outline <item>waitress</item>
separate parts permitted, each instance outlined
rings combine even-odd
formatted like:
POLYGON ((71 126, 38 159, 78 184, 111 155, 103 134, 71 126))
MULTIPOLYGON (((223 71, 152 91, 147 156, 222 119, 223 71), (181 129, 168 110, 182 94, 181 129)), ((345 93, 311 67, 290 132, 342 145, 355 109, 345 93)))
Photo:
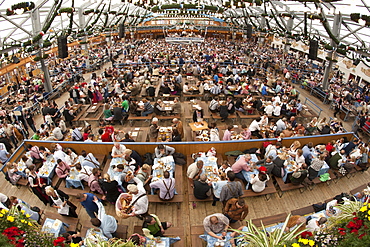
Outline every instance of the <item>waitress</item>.
POLYGON ((60 190, 54 190, 51 186, 47 186, 45 189, 46 194, 49 196, 52 207, 57 208, 60 215, 65 216, 71 217, 78 218, 78 216, 75 211, 77 207, 72 203, 68 201, 69 197, 69 196, 62 191, 60 190))

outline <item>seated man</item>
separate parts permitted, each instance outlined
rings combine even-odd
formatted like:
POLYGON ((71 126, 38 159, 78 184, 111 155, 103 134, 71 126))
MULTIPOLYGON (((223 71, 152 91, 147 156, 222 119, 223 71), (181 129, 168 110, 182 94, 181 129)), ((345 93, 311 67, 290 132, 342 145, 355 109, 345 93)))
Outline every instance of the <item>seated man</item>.
POLYGON ((77 176, 79 180, 83 181, 88 182, 89 178, 92 173, 93 168, 90 166, 81 166, 80 162, 79 164, 78 162, 75 166, 76 170, 79 172, 78 176, 77 176))
POLYGON ((100 168, 93 168, 92 173, 89 177, 88 182, 88 186, 89 186, 91 191, 99 194, 103 195, 102 200, 105 200, 105 196, 104 192, 101 187, 98 180, 100 179, 101 171, 98 169, 100 168))
POLYGON ((211 184, 206 184, 207 178, 205 174, 201 174, 203 175, 200 175, 200 179, 196 181, 194 181, 194 195, 196 198, 201 200, 206 199, 212 194, 212 188, 211 184))
POLYGON ((113 147, 112 150, 112 155, 111 153, 112 158, 123 158, 125 155, 124 150, 125 152, 126 148, 124 145, 117 142, 115 142, 113 147))
POLYGON ((220 200, 225 206, 226 202, 232 198, 238 198, 242 196, 244 192, 243 193, 243 188, 242 184, 238 181, 234 181, 236 177, 234 172, 232 171, 228 171, 227 174, 228 181, 226 185, 222 187, 220 195, 220 200))
POLYGON ((160 158, 165 157, 171 155, 175 153, 175 148, 165 145, 161 144, 160 144, 155 148, 155 154, 156 158, 160 158))
POLYGON ((163 237, 164 235, 164 231, 173 225, 169 222, 161 222, 158 217, 154 214, 152 214, 144 217, 144 221, 143 223, 142 230, 145 236, 150 239, 154 239, 154 237, 163 237))
POLYGON ((83 160, 81 163, 82 168, 83 167, 88 166, 94 168, 98 168, 100 167, 100 163, 98 161, 92 153, 88 153, 84 150, 81 151, 81 156, 83 160))
POLYGON ((240 179, 245 183, 246 183, 246 179, 244 177, 242 173, 242 170, 249 171, 252 164, 250 154, 246 154, 246 155, 240 157, 232 166, 232 170, 235 174, 236 178, 240 179))
POLYGON ((57 167, 55 168, 55 172, 58 177, 61 178, 66 178, 68 176, 71 169, 69 165, 64 162, 60 159, 58 159, 57 162, 57 167))
POLYGON ((18 208, 20 210, 24 210, 25 212, 24 211, 25 216, 26 214, 30 215, 30 218, 38 222, 40 220, 40 216, 39 212, 38 212, 31 210, 31 208, 29 204, 18 198, 14 196, 10 196, 9 198, 9 202, 10 202, 9 208, 14 206, 18 208))
POLYGON ((229 226, 229 219, 224 215, 220 213, 216 213, 206 217, 203 222, 204 228, 206 233, 211 236, 218 239, 223 240, 223 239, 226 235, 227 230, 229 226), (221 233, 221 236, 216 235, 221 233))
POLYGON ((244 199, 242 198, 230 198, 232 199, 228 200, 225 206, 224 210, 224 214, 230 221, 230 223, 235 223, 238 221, 242 221, 245 219, 249 212, 248 207, 245 203, 244 199))
POLYGON ((322 217, 320 218, 311 218, 307 223, 306 227, 307 231, 313 232, 319 230, 320 228, 324 228, 326 221, 327 223, 327 219, 326 217, 322 217))
POLYGON ((165 201, 170 200, 174 197, 175 187, 175 180, 174 178, 170 178, 170 173, 167 171, 165 171, 163 175, 164 177, 164 179, 162 180, 158 180, 154 182, 150 183, 150 187, 154 189, 159 189, 159 197, 160 199, 165 201))
POLYGON ((203 166, 203 162, 202 160, 198 160, 198 161, 193 163, 188 167, 187 172, 187 176, 190 181, 191 184, 190 184, 194 189, 194 181, 198 180, 202 171, 203 166))
POLYGON ((105 211, 104 207, 101 202, 100 202, 96 196, 94 196, 94 200, 93 201, 97 204, 98 208, 98 213, 97 218, 92 218, 91 221, 92 225, 99 228, 104 235, 105 236, 109 239, 116 237, 117 223, 116 219, 112 216, 105 213, 105 211))

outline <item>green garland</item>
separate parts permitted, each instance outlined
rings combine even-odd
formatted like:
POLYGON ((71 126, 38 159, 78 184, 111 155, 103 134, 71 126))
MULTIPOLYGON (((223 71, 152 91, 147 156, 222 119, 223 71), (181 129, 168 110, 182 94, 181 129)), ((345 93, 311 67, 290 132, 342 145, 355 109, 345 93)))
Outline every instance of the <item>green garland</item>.
POLYGON ((20 9, 24 9, 25 13, 27 11, 29 11, 35 8, 35 3, 33 2, 20 2, 22 3, 15 4, 10 7, 12 8, 8 8, 6 11, 6 15, 9 16, 14 15, 16 14, 15 10, 20 9))
MULTIPOLYGON (((102 13, 102 11, 100 11, 96 18, 90 25, 86 27, 86 31, 89 31, 98 21, 99 20, 102 13)), ((106 4, 104 4, 102 8, 103 9, 104 9, 106 4)))
POLYGON ((70 7, 66 7, 68 8, 63 8, 59 9, 59 13, 73 13, 74 12, 74 8, 70 7))

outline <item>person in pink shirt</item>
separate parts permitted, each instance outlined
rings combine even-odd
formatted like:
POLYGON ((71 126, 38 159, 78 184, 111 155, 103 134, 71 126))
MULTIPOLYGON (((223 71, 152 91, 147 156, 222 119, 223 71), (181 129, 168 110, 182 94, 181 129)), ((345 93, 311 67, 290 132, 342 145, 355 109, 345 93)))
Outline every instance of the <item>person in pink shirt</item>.
POLYGON ((105 200, 105 194, 101 187, 99 183, 100 175, 101 177, 101 170, 100 172, 99 168, 93 168, 92 173, 89 177, 88 184, 89 187, 92 192, 97 193, 103 195, 102 200, 105 200))
POLYGON ((248 171, 250 170, 251 165, 253 165, 251 161, 251 157, 250 154, 245 154, 245 155, 240 157, 232 166, 231 168, 233 172, 234 172, 236 177, 240 179, 245 183, 247 182, 242 173, 243 170, 248 171))
POLYGON ((56 168, 55 167, 55 171, 58 177, 60 178, 64 178, 68 176, 71 168, 70 167, 69 165, 64 162, 60 159, 58 159, 57 162, 58 164, 56 168))
POLYGON ((223 141, 226 141, 231 140, 232 132, 234 129, 233 125, 229 125, 227 128, 227 130, 225 130, 223 138, 223 141))

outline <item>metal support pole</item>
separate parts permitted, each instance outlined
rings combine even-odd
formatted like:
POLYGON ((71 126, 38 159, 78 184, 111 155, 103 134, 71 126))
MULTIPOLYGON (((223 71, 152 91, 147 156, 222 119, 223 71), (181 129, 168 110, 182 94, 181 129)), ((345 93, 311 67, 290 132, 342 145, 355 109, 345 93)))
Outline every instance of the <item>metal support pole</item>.
MULTIPOLYGON (((334 62, 332 61, 337 45, 332 39, 331 41, 331 46, 335 49, 329 52, 328 55, 331 59, 325 69, 323 81, 323 89, 326 90, 328 89, 329 85, 329 76, 333 66, 334 62)), ((341 20, 342 18, 340 13, 336 13, 334 17, 332 31, 333 35, 338 38, 340 34, 340 30, 341 20)))
MULTIPOLYGON (((41 32, 40 9, 36 9, 35 10, 31 12, 32 26, 32 31, 34 35, 35 35, 41 32)), ((44 59, 42 59, 40 60, 41 66, 41 70, 43 71, 44 75, 44 87, 46 92, 51 92, 52 90, 52 86, 51 84, 49 71, 45 64, 44 59)), ((43 57, 42 56, 43 54, 42 49, 44 48, 40 48, 39 52, 39 56, 43 57)), ((43 41, 42 38, 39 42, 40 45, 43 41)))

